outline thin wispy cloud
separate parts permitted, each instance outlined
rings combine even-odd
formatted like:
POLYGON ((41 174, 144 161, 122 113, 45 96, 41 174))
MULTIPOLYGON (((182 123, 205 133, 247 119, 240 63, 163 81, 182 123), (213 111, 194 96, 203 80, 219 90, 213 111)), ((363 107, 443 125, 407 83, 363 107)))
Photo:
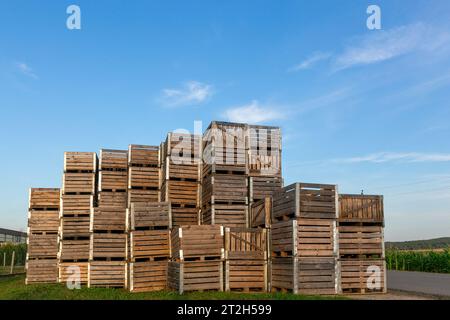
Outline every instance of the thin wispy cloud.
POLYGON ((422 23, 418 23, 410 25, 402 26, 387 30, 382 30, 375 32, 370 32, 367 36, 356 38, 352 42, 342 53, 335 57, 334 66, 335 71, 346 69, 356 66, 367 65, 381 62, 409 54, 416 51, 433 51, 450 44, 450 33, 445 30, 441 30, 422 23))
POLYGON ((167 88, 162 90, 162 94, 161 101, 164 105, 172 107, 181 106, 187 106, 195 104, 200 104, 206 102, 213 94, 213 88, 211 85, 203 83, 196 81, 188 81, 179 88, 167 88))
POLYGON ((325 60, 329 59, 332 55, 330 53, 316 52, 310 56, 306 59, 300 63, 288 69, 288 72, 295 72, 304 70, 312 68, 315 65, 319 62, 325 60))
POLYGON ((23 62, 17 62, 15 65, 18 70, 23 74, 34 79, 38 79, 38 77, 30 66, 23 62))
POLYGON ((390 162, 403 163, 434 162, 450 162, 450 154, 436 153, 425 153, 411 152, 407 153, 391 152, 380 152, 367 155, 347 158, 335 159, 334 162, 345 163, 386 163, 390 162))
POLYGON ((277 107, 273 106, 265 106, 261 105, 257 100, 253 100, 251 103, 244 105, 230 108, 225 111, 224 115, 229 121, 236 122, 246 122, 254 124, 259 123, 280 119, 284 119, 284 115, 279 111, 277 107))

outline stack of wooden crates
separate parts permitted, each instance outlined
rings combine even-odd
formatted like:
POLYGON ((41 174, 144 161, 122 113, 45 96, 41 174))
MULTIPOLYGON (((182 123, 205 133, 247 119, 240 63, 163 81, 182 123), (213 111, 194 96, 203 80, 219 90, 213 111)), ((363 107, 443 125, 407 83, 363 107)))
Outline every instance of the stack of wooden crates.
POLYGON ((56 283, 58 278, 58 262, 57 258, 58 252, 59 209, 60 203, 60 189, 46 188, 32 188, 29 193, 28 234, 27 242, 28 248, 26 259, 26 267, 27 273, 26 284, 39 283, 56 283))
POLYGON ((341 194, 339 197, 340 213, 338 223, 340 260, 341 270, 341 280, 343 293, 381 293, 386 292, 386 272, 384 240, 384 221, 383 196, 377 195, 357 195, 341 194))
POLYGON ((166 140, 161 146, 162 177, 161 184, 161 201, 170 202, 171 208, 173 226, 192 225, 197 225, 201 222, 199 220, 200 192, 201 186, 200 173, 202 161, 201 154, 201 135, 178 133, 168 133, 166 140))
POLYGON ((272 261, 271 259, 272 273, 271 285, 273 290, 289 290, 294 293, 313 294, 335 294, 340 293, 339 282, 339 275, 337 230, 336 226, 338 210, 337 186, 333 185, 302 183, 295 183, 284 188, 273 195, 271 235, 272 261))
POLYGON ((98 188, 99 196, 98 206, 93 211, 91 215, 90 226, 90 249, 88 279, 88 287, 127 287, 127 275, 128 239, 126 227, 127 191, 128 181, 128 154, 126 150, 114 150, 102 149, 100 153, 99 178, 98 188))
POLYGON ((96 153, 90 152, 65 152, 64 157, 64 170, 61 194, 60 219, 60 228, 59 233, 60 237, 59 256, 59 282, 66 282, 68 277, 72 274, 74 269, 80 271, 80 280, 82 284, 86 284, 88 280, 88 267, 90 243, 90 217, 94 209, 96 195, 97 177, 97 170, 98 162, 96 153))

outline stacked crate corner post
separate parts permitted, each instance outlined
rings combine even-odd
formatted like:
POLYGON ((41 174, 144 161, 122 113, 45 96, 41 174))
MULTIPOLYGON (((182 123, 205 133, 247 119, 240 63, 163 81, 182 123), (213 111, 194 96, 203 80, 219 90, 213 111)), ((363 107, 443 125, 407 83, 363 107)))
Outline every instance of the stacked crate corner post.
POLYGON ((268 233, 266 228, 255 228, 251 229, 243 228, 226 228, 225 239, 225 291, 256 292, 267 292, 269 281, 269 264, 267 247, 268 237, 268 233))
POLYGON ((386 270, 384 240, 384 219, 383 196, 377 195, 361 195, 339 194, 339 213, 338 226, 341 272, 341 284, 343 293, 353 293, 357 294, 372 293, 385 293, 387 289, 386 286, 386 270))
POLYGON ((202 171, 202 222, 205 224, 215 224, 230 227, 244 228, 248 226, 248 172, 246 152, 247 140, 247 124, 220 122, 213 121, 203 135, 203 161, 204 163, 202 171))
POLYGON ((200 224, 199 213, 200 207, 201 173, 201 135, 173 132, 168 134, 166 140, 162 145, 161 156, 162 163, 161 174, 161 201, 170 202, 173 226, 192 225, 196 225, 200 224))
POLYGON ((304 183, 296 183, 285 187, 273 195, 273 201, 271 234, 272 274, 271 284, 273 290, 290 291, 294 293, 311 294, 336 294, 340 292, 339 285, 339 278, 338 247, 336 243, 337 198, 337 187, 333 185, 304 183))
POLYGON ((126 219, 128 175, 128 152, 125 150, 118 150, 102 149, 100 153, 99 178, 98 188, 99 196, 98 206, 94 208, 91 214, 90 225, 91 234, 90 239, 88 272, 88 287, 108 287, 127 288, 128 284, 128 265, 127 261, 128 257, 128 236, 126 227, 127 225, 126 219))
POLYGON ((41 283, 56 283, 58 280, 58 241, 60 194, 60 189, 54 188, 31 188, 29 191, 27 242, 28 251, 26 257, 26 284, 41 283))
POLYGON ((59 282, 64 283, 71 277, 77 273, 80 277, 80 284, 87 284, 88 276, 88 269, 90 238, 90 217, 94 209, 96 198, 96 193, 98 160, 96 152, 64 152, 64 162, 63 185, 61 193, 60 218, 60 230, 59 235, 60 239, 59 254, 59 282))
POLYGON ((129 288, 131 292, 140 292, 157 291, 167 289, 167 273, 168 263, 171 256, 171 248, 170 244, 171 238, 171 207, 169 202, 136 202, 131 204, 130 215, 130 243, 129 288))
POLYGON ((172 229, 171 237, 172 259, 169 263, 168 270, 168 282, 169 288, 177 291, 181 294, 188 291, 224 291, 224 259, 225 255, 224 244, 224 230, 223 226, 213 225, 190 225, 186 226, 176 227, 172 229))

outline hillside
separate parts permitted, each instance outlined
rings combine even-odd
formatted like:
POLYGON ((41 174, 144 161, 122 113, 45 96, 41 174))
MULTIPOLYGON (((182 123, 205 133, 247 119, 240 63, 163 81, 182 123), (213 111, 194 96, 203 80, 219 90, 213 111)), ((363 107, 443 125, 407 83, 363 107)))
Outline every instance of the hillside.
POLYGON ((429 249, 437 249, 446 248, 450 247, 450 237, 444 237, 440 238, 425 240, 406 241, 400 242, 385 242, 386 249, 412 250, 429 249))

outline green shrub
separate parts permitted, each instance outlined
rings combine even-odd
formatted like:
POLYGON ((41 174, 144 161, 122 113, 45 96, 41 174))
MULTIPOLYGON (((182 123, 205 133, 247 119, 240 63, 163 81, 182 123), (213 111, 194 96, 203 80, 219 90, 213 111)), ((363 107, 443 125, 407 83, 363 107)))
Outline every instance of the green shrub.
POLYGON ((448 248, 441 252, 431 251, 412 251, 390 250, 386 250, 386 258, 387 268, 391 270, 408 271, 433 272, 436 273, 450 273, 450 249, 448 248))
POLYGON ((0 247, 0 266, 3 266, 5 254, 6 252, 6 266, 10 266, 13 253, 14 251, 15 253, 14 265, 25 265, 26 256, 27 250, 27 245, 25 244, 16 244, 8 243, 1 246, 0 247))

